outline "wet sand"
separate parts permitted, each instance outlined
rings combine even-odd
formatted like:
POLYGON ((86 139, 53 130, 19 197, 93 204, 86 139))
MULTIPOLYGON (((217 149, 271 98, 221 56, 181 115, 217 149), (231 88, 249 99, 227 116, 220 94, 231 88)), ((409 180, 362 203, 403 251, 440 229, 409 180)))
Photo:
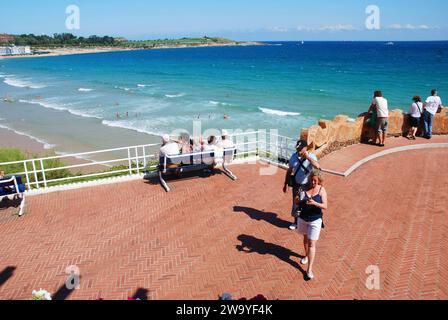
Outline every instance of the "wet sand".
MULTIPOLYGON (((45 149, 43 144, 36 141, 24 135, 18 134, 11 130, 0 128, 0 148, 14 148, 19 149, 26 153, 30 159, 33 155, 37 155, 41 157, 51 156, 55 155, 54 150, 50 149, 45 149)), ((100 172, 108 169, 108 167, 103 165, 91 165, 91 166, 76 168, 72 171, 75 173, 78 172, 87 173, 100 172)), ((68 157, 61 160, 68 165, 82 164, 86 163, 90 163, 90 161, 73 157, 68 157)))

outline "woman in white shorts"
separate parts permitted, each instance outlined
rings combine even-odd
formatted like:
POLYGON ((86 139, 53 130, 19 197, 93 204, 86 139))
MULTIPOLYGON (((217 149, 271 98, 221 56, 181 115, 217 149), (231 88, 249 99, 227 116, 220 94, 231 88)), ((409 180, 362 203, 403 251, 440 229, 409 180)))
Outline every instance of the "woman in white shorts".
POLYGON ((316 248, 316 243, 319 238, 323 222, 323 210, 327 210, 327 193, 325 189, 322 185, 323 181, 321 171, 315 170, 310 174, 308 187, 306 191, 296 197, 296 203, 301 211, 297 229, 299 234, 304 236, 305 257, 300 261, 304 265, 308 264, 307 275, 308 279, 310 280, 314 278, 313 269, 312 271, 315 258, 316 248))

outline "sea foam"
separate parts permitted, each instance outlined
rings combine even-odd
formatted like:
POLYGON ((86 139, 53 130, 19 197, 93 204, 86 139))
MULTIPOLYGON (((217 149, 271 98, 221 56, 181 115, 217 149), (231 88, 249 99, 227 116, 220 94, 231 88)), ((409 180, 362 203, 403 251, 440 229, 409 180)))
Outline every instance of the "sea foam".
POLYGON ((215 101, 211 101, 213 100, 209 101, 209 104, 216 106, 234 106, 230 103, 215 101))
POLYGON ((182 97, 186 95, 185 93, 181 93, 177 94, 166 94, 165 97, 170 98, 177 98, 182 97))
POLYGON ((90 92, 94 90, 95 89, 87 88, 79 88, 78 91, 81 92, 90 92))
POLYGON ((282 116, 298 116, 301 114, 299 113, 293 112, 289 112, 278 110, 271 109, 267 108, 261 108, 261 107, 258 109, 264 113, 271 115, 282 116))
POLYGON ((22 103, 30 104, 39 105, 45 108, 61 111, 65 111, 68 112, 73 115, 88 118, 93 118, 102 120, 102 118, 97 116, 92 115, 81 111, 79 110, 71 109, 60 105, 47 102, 43 101, 26 100, 20 99, 19 102, 22 103))
POLYGON ((135 131, 141 133, 152 135, 160 136, 164 133, 157 132, 154 132, 139 128, 134 124, 132 122, 126 121, 127 122, 121 121, 117 121, 103 120, 102 123, 104 125, 110 127, 125 129, 135 131))
POLYGON ((15 87, 24 88, 39 89, 47 87, 46 85, 42 84, 36 84, 31 82, 27 79, 20 79, 18 78, 5 76, 3 82, 8 85, 15 87))

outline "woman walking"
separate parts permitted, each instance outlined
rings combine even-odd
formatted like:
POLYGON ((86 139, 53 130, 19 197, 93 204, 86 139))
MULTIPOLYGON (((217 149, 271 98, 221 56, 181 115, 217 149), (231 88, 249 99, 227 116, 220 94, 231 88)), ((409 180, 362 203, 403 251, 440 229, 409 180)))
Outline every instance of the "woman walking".
POLYGON ((410 108, 409 113, 409 121, 410 129, 407 138, 411 140, 416 140, 416 135, 420 122, 423 112, 423 104, 420 96, 414 96, 413 99, 413 103, 410 108))
POLYGON ((323 180, 322 173, 318 170, 313 170, 310 175, 308 185, 306 190, 302 196, 298 195, 295 200, 298 207, 301 211, 297 227, 298 233, 304 236, 303 242, 305 251, 305 257, 300 261, 304 265, 308 265, 306 276, 310 280, 314 278, 313 269, 316 251, 316 244, 319 238, 322 226, 323 226, 323 210, 326 210, 328 206, 327 201, 327 193, 322 184, 323 180))

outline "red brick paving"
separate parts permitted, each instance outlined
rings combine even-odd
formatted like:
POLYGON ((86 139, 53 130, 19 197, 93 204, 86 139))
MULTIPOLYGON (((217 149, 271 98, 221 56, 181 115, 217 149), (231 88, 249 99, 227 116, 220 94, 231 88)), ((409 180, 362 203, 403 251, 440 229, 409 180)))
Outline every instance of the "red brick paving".
POLYGON ((386 146, 383 148, 373 145, 365 144, 356 144, 329 154, 322 159, 322 165, 327 169, 340 172, 342 173, 349 169, 352 165, 370 155, 382 151, 402 146, 433 143, 448 143, 448 136, 444 135, 445 136, 435 136, 430 140, 418 137, 415 141, 410 141, 403 137, 391 137, 386 140, 386 146))
POLYGON ((0 299, 29 299, 33 289, 43 288, 55 293, 65 283, 67 266, 76 264, 81 270, 81 288, 72 292, 59 291, 58 297, 70 299, 125 299, 141 288, 147 290, 148 299, 216 299, 219 293, 230 292, 236 297, 244 296, 251 297, 261 293, 272 299, 448 299, 448 212, 447 207, 448 149, 435 149, 397 153, 367 163, 347 178, 326 175, 325 185, 329 194, 330 208, 326 215, 326 227, 318 244, 315 272, 316 280, 305 282, 299 266, 299 256, 303 251, 300 237, 287 229, 290 219, 290 195, 281 193, 284 171, 280 170, 274 176, 259 176, 259 170, 263 165, 241 165, 231 168, 240 178, 235 183, 223 175, 172 182, 173 191, 167 195, 160 186, 138 181, 29 197, 27 214, 21 218, 10 217, 10 210, 0 210, 0 299), (381 289, 377 292, 366 289, 366 267, 377 264, 380 268, 381 289), (251 247, 253 252, 241 252, 243 242, 251 247))

